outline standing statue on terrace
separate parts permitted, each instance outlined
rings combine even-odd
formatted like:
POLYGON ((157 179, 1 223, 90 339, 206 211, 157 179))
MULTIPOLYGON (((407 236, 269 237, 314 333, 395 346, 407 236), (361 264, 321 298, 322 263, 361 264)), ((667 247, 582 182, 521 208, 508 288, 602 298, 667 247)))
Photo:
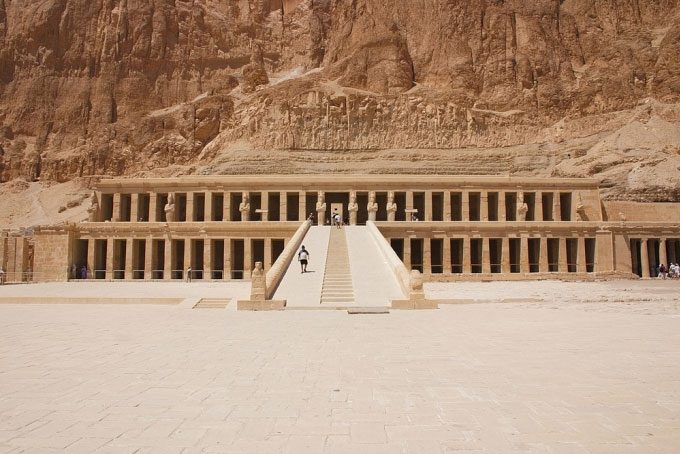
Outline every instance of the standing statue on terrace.
POLYGON ((325 218, 326 208, 325 195, 323 191, 319 191, 317 197, 316 209, 317 215, 317 225, 325 225, 325 218))
POLYGON ((249 221, 250 215, 250 207, 249 192, 242 192, 242 200, 239 206, 239 210, 241 214, 241 221, 245 222, 249 221))
POLYGON ((88 213, 88 222, 95 222, 99 221, 100 213, 100 206, 98 200, 97 194, 93 191, 92 195, 90 199, 90 206, 87 211, 88 213))
POLYGON ((166 218, 166 222, 174 222, 175 220, 175 203, 174 194, 170 193, 168 196, 167 202, 164 208, 166 218))
POLYGON ((395 199, 395 195, 393 191, 388 192, 388 199, 386 208, 387 212, 387 220, 393 223, 396 219, 396 213, 398 208, 397 205, 394 200, 395 199))
POLYGON ((368 220, 371 221, 376 221, 377 217, 378 205, 376 202, 376 195, 374 191, 369 192, 369 200, 367 206, 368 216, 368 220))
POLYGON ((517 220, 521 222, 525 222, 526 220, 527 215, 528 211, 528 206, 526 202, 524 200, 524 195, 522 194, 518 202, 517 211, 517 220))
POLYGON ((350 225, 357 225, 357 215, 358 209, 357 196, 355 191, 350 192, 350 200, 348 205, 349 217, 349 221, 350 225))

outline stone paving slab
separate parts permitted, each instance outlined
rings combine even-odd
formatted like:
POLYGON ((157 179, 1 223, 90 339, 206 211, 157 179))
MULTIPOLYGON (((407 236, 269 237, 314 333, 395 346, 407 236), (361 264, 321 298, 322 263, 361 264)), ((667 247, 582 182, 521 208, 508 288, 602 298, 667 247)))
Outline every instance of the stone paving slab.
MULTIPOLYGON (((177 306, 139 305, 0 305, 0 452, 192 453, 197 452, 270 453, 450 453, 454 452, 675 453, 680 445, 680 307, 670 287, 648 282, 631 284, 640 295, 644 288, 666 289, 665 300, 615 302, 632 292, 614 284, 610 302, 571 302, 447 305, 436 311, 397 311, 378 317, 356 317, 340 311, 233 312, 188 310, 177 306)), ((590 286, 573 287, 568 287, 585 293, 590 286)), ((506 292, 521 291, 507 283, 506 292)))

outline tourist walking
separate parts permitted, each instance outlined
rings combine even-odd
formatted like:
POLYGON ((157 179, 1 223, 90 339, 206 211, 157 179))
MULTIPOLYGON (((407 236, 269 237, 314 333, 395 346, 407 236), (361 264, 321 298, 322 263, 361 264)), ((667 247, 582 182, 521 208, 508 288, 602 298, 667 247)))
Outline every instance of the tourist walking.
POLYGON ((302 245, 301 249, 298 253, 298 261, 300 262, 301 268, 301 273, 305 273, 307 272, 307 268, 308 262, 310 255, 308 251, 305 247, 306 246, 302 245))
POLYGON ((658 268, 658 273, 659 273, 658 277, 665 280, 666 279, 667 271, 667 270, 664 264, 660 264, 658 268))
POLYGON ((186 281, 190 283, 191 281, 192 283, 192 269, 190 266, 187 270, 187 272, 186 281))
POLYGON ((0 268, 0 285, 3 285, 5 281, 5 272, 3 268, 0 268))

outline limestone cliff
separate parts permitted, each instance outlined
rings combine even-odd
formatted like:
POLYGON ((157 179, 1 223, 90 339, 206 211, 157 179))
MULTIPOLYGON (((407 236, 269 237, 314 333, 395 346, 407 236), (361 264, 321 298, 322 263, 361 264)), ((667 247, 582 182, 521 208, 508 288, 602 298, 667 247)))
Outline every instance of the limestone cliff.
POLYGON ((23 0, 0 0, 0 182, 20 178, 46 183, 68 181, 81 176, 102 175, 208 173, 342 172, 503 173, 534 175, 596 176, 604 182, 607 198, 659 201, 680 199, 680 0, 23 0))

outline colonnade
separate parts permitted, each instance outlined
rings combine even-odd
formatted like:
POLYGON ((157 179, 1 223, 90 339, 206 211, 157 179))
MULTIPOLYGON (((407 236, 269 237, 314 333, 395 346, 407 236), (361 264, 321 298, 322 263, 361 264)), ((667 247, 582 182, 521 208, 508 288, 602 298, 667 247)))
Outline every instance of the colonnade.
MULTIPOLYGON (((588 220, 582 203, 574 198, 572 191, 531 191, 472 189, 450 190, 349 190, 336 192, 326 191, 198 191, 172 192, 120 192, 100 194, 99 211, 94 220, 120 222, 167 222, 166 213, 172 209, 175 222, 230 221, 302 221, 312 214, 319 223, 325 223, 330 215, 330 206, 326 205, 327 196, 334 196, 343 207, 343 214, 349 219, 347 207, 358 200, 359 224, 371 216, 367 214, 375 209, 377 221, 397 220, 447 221, 557 221, 588 220), (397 215, 390 219, 389 213, 392 206, 397 215)), ((592 220, 600 220, 596 214, 592 220)))
POLYGON ((680 259, 680 238, 658 237, 660 238, 641 237, 643 238, 631 240, 631 244, 632 264, 633 272, 644 278, 656 277, 658 266, 663 263, 668 269, 669 263, 677 263, 680 259))

